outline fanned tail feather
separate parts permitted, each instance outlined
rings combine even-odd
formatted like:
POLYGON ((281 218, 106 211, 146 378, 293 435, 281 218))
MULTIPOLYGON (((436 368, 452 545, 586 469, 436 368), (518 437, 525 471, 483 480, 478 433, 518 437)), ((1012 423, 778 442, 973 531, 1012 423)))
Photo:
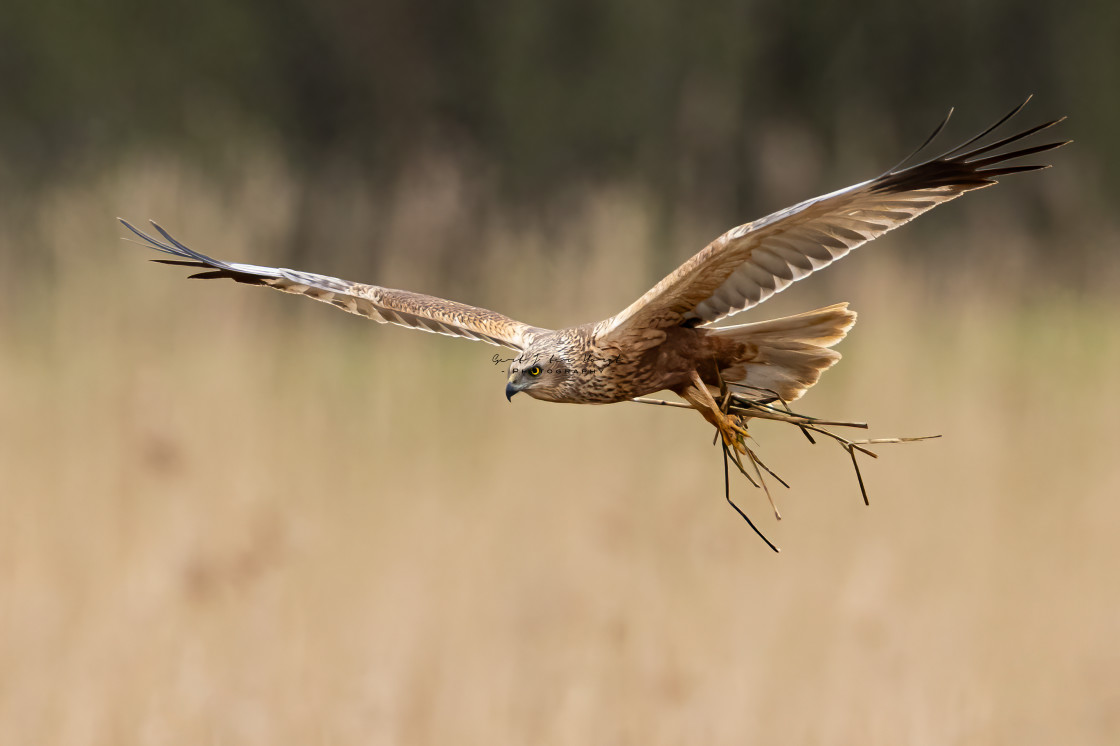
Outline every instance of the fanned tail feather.
POLYGON ((778 398, 787 401, 796 400, 818 381, 823 372, 840 360, 841 354, 830 348, 842 340, 855 323, 857 316, 844 302, 797 315, 712 330, 717 335, 746 345, 750 355, 742 363, 723 371, 725 381, 746 389, 745 393, 766 401, 778 398))

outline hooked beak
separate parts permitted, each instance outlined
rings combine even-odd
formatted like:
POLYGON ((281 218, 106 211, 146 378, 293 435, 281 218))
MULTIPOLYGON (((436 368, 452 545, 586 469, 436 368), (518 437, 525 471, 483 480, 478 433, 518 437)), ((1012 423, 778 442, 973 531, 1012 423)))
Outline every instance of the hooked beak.
POLYGON ((520 380, 518 381, 512 379, 506 382, 505 393, 508 401, 512 401, 512 397, 516 394, 528 388, 532 385, 533 381, 525 380, 520 380))

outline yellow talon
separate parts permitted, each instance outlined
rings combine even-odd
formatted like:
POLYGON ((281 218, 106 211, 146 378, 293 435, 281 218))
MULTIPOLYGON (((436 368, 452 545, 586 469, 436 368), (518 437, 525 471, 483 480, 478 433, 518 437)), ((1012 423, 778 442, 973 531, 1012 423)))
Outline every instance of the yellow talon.
POLYGON ((740 453, 746 454, 745 438, 750 436, 746 429, 741 425, 738 416, 722 416, 717 426, 720 432, 724 443, 729 446, 733 447, 740 453))

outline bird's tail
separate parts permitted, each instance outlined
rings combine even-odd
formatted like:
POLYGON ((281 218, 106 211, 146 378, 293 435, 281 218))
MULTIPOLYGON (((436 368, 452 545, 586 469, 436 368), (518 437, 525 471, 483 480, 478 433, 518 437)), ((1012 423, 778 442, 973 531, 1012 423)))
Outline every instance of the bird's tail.
POLYGON ((792 316, 711 330, 719 337, 746 345, 749 353, 742 364, 723 370, 724 380, 748 387, 763 399, 773 399, 775 395, 786 401, 796 400, 818 381, 823 372, 839 361, 841 355, 830 348, 843 339, 856 321, 856 313, 849 310, 846 302, 792 316))

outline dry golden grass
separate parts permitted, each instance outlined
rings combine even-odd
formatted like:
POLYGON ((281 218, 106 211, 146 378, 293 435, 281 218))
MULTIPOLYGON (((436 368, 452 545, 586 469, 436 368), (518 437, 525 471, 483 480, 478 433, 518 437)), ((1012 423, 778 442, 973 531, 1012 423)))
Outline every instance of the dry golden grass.
MULTIPOLYGON (((914 248, 886 239, 837 267, 832 284, 805 283, 764 308, 768 315, 847 298, 862 313, 839 365, 801 404, 811 414, 870 420, 876 435, 944 434, 942 441, 883 448, 879 462, 864 462, 873 505, 864 509, 843 452, 777 425, 755 425, 762 456, 794 485, 778 495, 786 519, 775 526, 762 495, 739 480, 736 496, 784 551, 773 556, 723 502, 719 453, 699 416, 649 406, 565 407, 503 398, 504 373, 488 362, 495 349, 376 325, 287 297, 218 283, 189 283, 116 241, 113 213, 159 217, 189 243, 235 259, 266 261, 267 244, 283 225, 284 179, 262 178, 219 196, 175 171, 135 168, 42 206, 42 244, 59 269, 51 287, 8 285, 0 341, 0 743, 69 744, 1106 744, 1120 734, 1120 471, 1114 427, 1120 416, 1115 299, 1044 296, 1015 302, 965 287, 948 299, 895 264, 914 248)), ((509 272, 471 298, 545 325, 594 318, 627 303, 649 278, 622 276, 619 291, 601 276, 638 256, 649 231, 640 207, 614 194, 585 213, 579 236, 547 237, 497 229, 484 262, 509 272), (619 247, 584 268, 565 258, 573 245, 604 246, 619 247), (552 282, 539 296, 527 286, 536 271, 552 282)), ((385 283, 424 276, 402 252, 385 283)))

